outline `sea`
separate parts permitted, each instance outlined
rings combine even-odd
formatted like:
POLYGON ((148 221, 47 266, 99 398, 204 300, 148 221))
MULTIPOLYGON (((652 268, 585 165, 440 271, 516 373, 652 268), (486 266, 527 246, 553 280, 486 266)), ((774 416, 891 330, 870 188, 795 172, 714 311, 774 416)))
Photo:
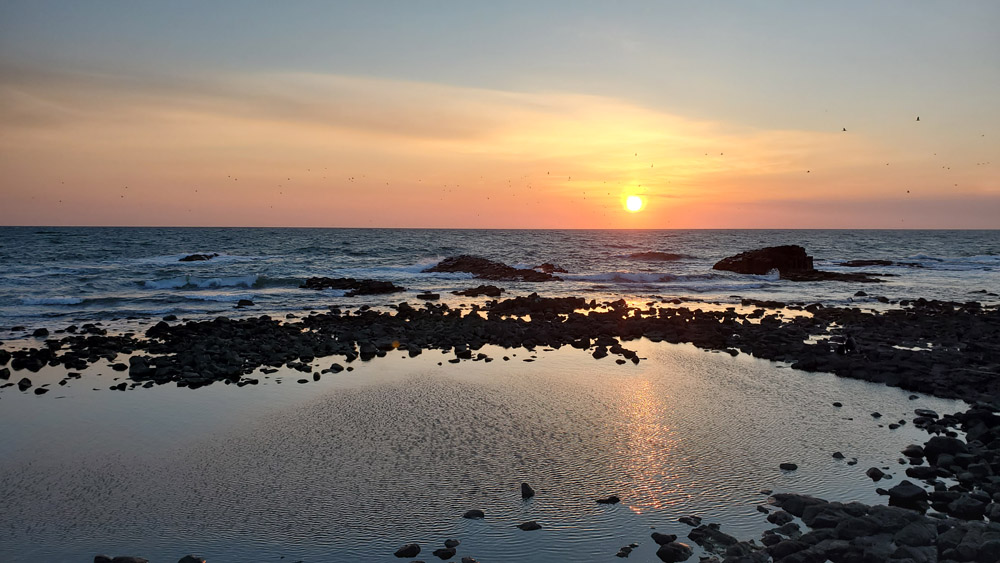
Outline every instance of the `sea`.
MULTIPOLYGON (((10 374, 10 384, 27 375, 46 395, 0 386, 0 562, 91 562, 96 554, 137 556, 168 563, 192 553, 214 563, 315 563, 412 561, 392 555, 406 543, 422 546, 417 560, 433 561, 447 539, 460 540, 453 562, 468 556, 480 562, 609 562, 624 547, 633 547, 627 561, 658 562, 651 532, 673 534, 703 555, 679 517, 698 516, 740 539, 755 539, 772 527, 763 514, 771 491, 809 494, 830 500, 885 503, 875 490, 906 478, 899 450, 928 436, 910 423, 891 430, 888 423, 911 420, 916 407, 956 413, 969 405, 830 374, 801 372, 779 362, 641 339, 625 342, 643 361, 621 365, 570 347, 525 349, 481 348, 492 361, 449 362, 454 353, 429 350, 415 357, 393 351, 383 358, 345 363, 342 357, 314 359, 317 373, 337 360, 350 369, 312 379, 290 369, 258 374, 260 385, 211 385, 193 390, 168 384, 115 392, 124 375, 102 360, 70 380, 61 366, 10 374), (873 466, 890 475, 877 485, 864 472, 873 466), (537 491, 530 501, 520 498, 522 481, 537 491), (536 520, 542 529, 522 532, 516 524, 536 520), (462 518, 469 509, 484 510, 483 520, 462 518), (622 501, 608 506, 595 500, 613 494, 622 501)), ((883 309, 917 298, 996 304, 1000 278, 1000 231, 628 231, 5 227, 0 229, 0 342, 6 350, 45 345, 31 330, 94 322, 110 330, 138 332, 167 315, 190 320, 257 315, 300 316, 308 311, 423 302, 416 295, 430 290, 449 303, 476 302, 449 292, 484 283, 463 274, 431 274, 423 271, 447 256, 474 254, 524 268, 551 262, 567 270, 562 281, 535 283, 492 282, 514 295, 575 295, 640 304, 681 299, 687 307, 734 305, 747 298, 883 309), (895 264, 861 269, 883 274, 884 283, 788 282, 773 274, 753 276, 711 270, 718 259, 750 249, 781 244, 802 244, 821 270, 854 271, 841 261, 881 259, 895 264), (407 287, 404 293, 356 297, 298 287, 313 275, 385 280, 407 287), (680 255, 675 260, 649 260, 638 255, 649 251, 680 255), (195 254, 219 254, 209 261, 180 262, 195 254), (235 309, 240 298, 255 304, 235 309)))
MULTIPOLYGON (((536 292, 550 296, 575 295, 600 300, 683 300, 698 303, 736 303, 743 298, 839 306, 884 307, 879 296, 893 301, 918 298, 996 303, 1000 282, 1000 231, 888 230, 447 230, 421 229, 184 228, 0 227, 0 328, 33 327, 155 318, 171 314, 190 319, 293 313, 359 304, 380 305, 417 300, 418 292, 439 293, 447 303, 451 292, 481 284, 469 274, 424 272, 446 257, 468 253, 526 269, 550 262, 566 270, 561 281, 541 283, 495 282, 512 296, 536 292), (725 257, 757 247, 798 244, 814 257, 816 268, 834 271, 869 271, 886 275, 884 283, 790 282, 778 279, 777 272, 758 276, 712 270, 712 264, 725 257), (307 278, 318 276, 384 280, 406 287, 407 293, 347 298, 338 290, 311 291, 299 288, 307 278), (848 260, 892 260, 893 266, 854 268, 838 265, 848 260), (651 260, 636 256, 652 251, 680 256, 675 260, 651 260), (218 255, 209 261, 180 262, 180 258, 194 254, 218 255), (240 300, 253 300, 254 307, 233 309, 240 300)), ((0 338, 21 337, 24 331, 0 331, 0 338)))

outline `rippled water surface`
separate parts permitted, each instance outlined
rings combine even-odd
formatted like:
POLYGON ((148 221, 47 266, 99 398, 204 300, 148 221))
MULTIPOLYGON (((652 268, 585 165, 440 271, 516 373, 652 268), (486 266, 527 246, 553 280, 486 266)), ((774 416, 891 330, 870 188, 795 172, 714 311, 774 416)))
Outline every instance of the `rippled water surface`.
POLYGON ((106 391, 114 372, 95 366, 80 380, 41 396, 4 391, 0 409, 0 561, 88 561, 97 553, 142 555, 154 562, 173 562, 186 553, 198 553, 213 563, 257 561, 396 561, 392 553, 404 543, 420 543, 424 560, 449 537, 461 540, 456 561, 467 554, 481 561, 611 561, 619 547, 639 542, 629 561, 657 561, 650 528, 684 537, 689 528, 675 519, 691 513, 722 524, 723 530, 746 540, 771 527, 754 507, 767 499, 759 490, 794 491, 845 501, 882 502, 864 471, 871 466, 887 467, 899 480, 898 450, 926 437, 910 425, 892 431, 880 426, 910 416, 916 406, 952 413, 963 403, 930 398, 909 401, 906 392, 873 384, 795 371, 767 361, 701 351, 689 346, 635 341, 626 344, 646 359, 638 365, 617 365, 609 358, 598 361, 578 350, 539 351, 482 349, 496 361, 451 364, 437 351, 414 358, 388 357, 301 386, 291 372, 276 373, 255 387, 214 386, 193 390, 167 386, 123 392, 106 391), (519 483, 531 482, 538 494, 528 502, 519 497, 519 483), (593 499, 613 493, 622 497, 621 505, 598 505, 593 499), (514 525, 536 519, 544 529, 525 533, 514 525), (460 517, 472 507, 486 511, 482 522, 460 517), (859 461, 854 467, 830 456, 835 450, 859 461), (781 472, 779 462, 798 463, 796 472, 781 472))

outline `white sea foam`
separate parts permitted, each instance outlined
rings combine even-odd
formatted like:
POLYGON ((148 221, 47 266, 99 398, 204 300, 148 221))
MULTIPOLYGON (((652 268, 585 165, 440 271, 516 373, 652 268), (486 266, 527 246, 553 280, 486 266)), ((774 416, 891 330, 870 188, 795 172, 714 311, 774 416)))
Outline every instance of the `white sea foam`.
POLYGON ((254 287, 258 279, 258 275, 247 275, 245 276, 206 278, 201 278, 190 276, 185 276, 170 278, 159 280, 146 280, 141 284, 148 289, 203 289, 229 287, 254 287))

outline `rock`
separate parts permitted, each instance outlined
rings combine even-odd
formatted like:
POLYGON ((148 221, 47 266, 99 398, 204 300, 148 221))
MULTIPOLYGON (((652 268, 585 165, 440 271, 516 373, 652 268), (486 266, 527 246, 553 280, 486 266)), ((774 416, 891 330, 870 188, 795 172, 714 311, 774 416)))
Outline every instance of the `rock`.
POLYGON ((255 304, 252 300, 246 299, 239 299, 236 305, 235 304, 235 308, 242 308, 254 306, 255 304))
POLYGON ((935 419, 939 417, 938 413, 930 409, 920 408, 914 410, 915 414, 921 417, 927 417, 935 419))
POLYGON ((23 377, 18 383, 18 389, 23 392, 32 386, 32 381, 26 377, 23 377))
POLYGON ((456 549, 452 547, 442 548, 436 549, 432 554, 443 560, 451 559, 456 553, 456 549))
POLYGON ((796 245, 787 245, 782 246, 768 247, 745 252, 722 259, 714 265, 712 269, 731 271, 743 274, 763 275, 775 269, 782 273, 797 271, 813 271, 813 257, 807 256, 804 248, 796 245))
POLYGON ((908 524, 894 534, 893 539, 897 545, 922 546, 934 545, 938 533, 937 527, 932 522, 924 520, 919 520, 908 524))
POLYGON ((683 516, 678 518, 678 521, 693 527, 699 526, 703 518, 695 516, 683 516))
POLYGON ((49 331, 45 328, 41 328, 34 330, 32 334, 33 337, 45 337, 49 335, 49 331))
POLYGON ((656 261, 676 261, 687 257, 686 255, 669 253, 656 251, 649 251, 647 252, 640 252, 629 254, 628 258, 637 260, 656 261))
POLYGON ((793 471, 798 469, 798 468, 797 464, 793 463, 786 462, 780 464, 779 467, 782 470, 789 471, 793 471))
POLYGON ((524 482, 520 486, 522 499, 528 499, 532 498, 535 494, 534 490, 528 483, 524 482))
POLYGON ((338 278, 315 277, 307 279, 299 288, 321 290, 326 289, 347 290, 345 296, 350 297, 360 295, 378 295, 405 291, 405 288, 386 281, 372 280, 359 280, 352 278, 338 278))
POLYGON ((797 517, 802 517, 806 508, 810 506, 826 504, 825 500, 805 495, 786 493, 776 493, 771 497, 773 504, 797 517))
POLYGON ((840 402, 834 402, 833 401, 832 406, 839 408, 843 406, 844 405, 840 402))
POLYGON ((478 560, 474 559, 473 557, 467 556, 463 556, 461 560, 461 563, 479 563, 478 560))
POLYGON ((147 559, 139 557, 129 556, 115 556, 111 561, 111 563, 150 563, 147 559))
POLYGON ((194 254, 183 257, 178 260, 181 262, 206 261, 214 258, 220 255, 217 253, 213 253, 211 254, 194 254))
POLYGON ((533 268, 532 269, 541 271, 548 274, 557 273, 569 273, 566 269, 554 264, 547 262, 533 268))
POLYGON ((410 543, 412 544, 407 544, 398 549, 394 554, 396 557, 403 558, 409 558, 414 557, 420 553, 421 549, 419 545, 414 543, 410 543))
POLYGON ((932 436, 924 445, 924 455, 931 463, 935 463, 939 455, 944 454, 949 454, 953 455, 961 453, 968 453, 967 445, 959 439, 945 436, 932 436))
POLYGON ((428 292, 420 293, 415 296, 418 298, 427 301, 436 300, 440 300, 440 294, 428 292))
POLYGON ((111 563, 112 559, 110 556, 104 555, 96 555, 94 558, 94 563, 111 563))
POLYGON ((199 557, 191 555, 186 555, 179 560, 178 563, 207 563, 206 559, 199 557))
POLYGON ((677 536, 673 534, 665 534, 658 532, 653 532, 650 537, 659 545, 664 545, 677 540, 677 536))
POLYGON ((8 380, 10 376, 11 373, 9 368, 3 367, 5 368, 0 368, 0 380, 8 380))
POLYGON ((947 505, 947 512, 954 517, 965 520, 981 520, 985 513, 987 503, 976 499, 967 494, 963 494, 947 505))
POLYGON ((491 285, 480 285, 475 288, 465 289, 467 290, 454 291, 453 294, 462 296, 473 297, 485 296, 492 297, 499 297, 504 290, 504 289, 491 285))
POLYGON ((876 411, 871 413, 872 418, 873 418, 877 419, 882 417, 882 415, 880 412, 876 411))
POLYGON ((597 499, 596 502, 599 504, 616 504, 620 502, 620 498, 615 495, 610 495, 609 497, 597 499))
POLYGON ((463 515, 463 517, 469 519, 484 519, 485 515, 484 511, 477 509, 473 509, 466 511, 463 515))
POLYGON ((767 521, 779 526, 783 525, 789 522, 793 521, 794 517, 793 515, 783 510, 779 510, 771 513, 766 517, 767 521))
POLYGON ((452 548, 456 547, 461 544, 460 540, 454 539, 447 539, 444 543, 445 547, 452 548))
POLYGON ((832 457, 835 459, 844 459, 845 456, 840 452, 838 451, 832 454, 832 457))
POLYGON ((888 490, 890 505, 905 508, 922 509, 923 505, 927 499, 927 492, 922 488, 914 484, 907 480, 903 480, 897 485, 888 490))
POLYGON ((718 529, 718 525, 714 524, 697 526, 688 533, 688 537, 696 543, 709 551, 720 551, 738 543, 736 538, 725 533, 718 529))
POLYGON ((879 481, 886 476, 885 473, 878 468, 872 467, 866 471, 866 475, 870 478, 875 482, 879 481))
POLYGON ((905 456, 913 458, 921 458, 925 456, 924 448, 918 445, 910 444, 904 448, 901 452, 905 456))
POLYGON ((693 550, 689 545, 679 542, 670 542, 659 547, 656 553, 660 560, 666 563, 672 563, 685 561, 693 555, 693 550))
POLYGON ((446 258, 436 265, 423 271, 427 273, 440 272, 461 272, 472 273, 476 278, 498 281, 520 281, 535 282, 561 280, 559 278, 547 273, 529 269, 517 269, 502 263, 496 262, 480 257, 468 255, 460 255, 453 257, 446 258))
POLYGON ((531 531, 540 529, 543 527, 535 521, 527 521, 516 526, 520 529, 524 531, 531 531))
POLYGON ((35 395, 41 395, 46 393, 50 390, 48 389, 43 387, 39 387, 34 390, 35 395))

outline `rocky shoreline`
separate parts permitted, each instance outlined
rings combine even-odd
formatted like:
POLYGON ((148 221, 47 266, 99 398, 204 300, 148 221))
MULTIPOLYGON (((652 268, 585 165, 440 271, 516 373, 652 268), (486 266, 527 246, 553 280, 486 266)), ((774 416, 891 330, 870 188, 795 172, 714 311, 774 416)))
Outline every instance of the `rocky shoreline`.
MULTIPOLYGON (((371 360, 398 349, 414 356, 431 349, 452 351, 451 362, 494 360, 479 350, 485 345, 525 348, 573 346, 599 361, 611 355, 617 363, 641 362, 628 341, 643 338, 786 362, 794 368, 883 383, 922 393, 976 403, 966 412, 943 416, 918 409, 912 422, 932 435, 924 444, 907 447, 900 458, 908 477, 932 490, 904 481, 885 491, 890 507, 828 501, 791 493, 775 493, 760 510, 776 526, 757 540, 743 541, 724 533, 719 526, 690 519, 689 539, 711 554, 708 561, 1000 561, 1000 342, 1000 310, 979 304, 912 300, 884 312, 785 303, 744 301, 741 308, 692 309, 679 302, 651 302, 635 307, 623 301, 600 303, 579 298, 548 298, 533 294, 459 307, 427 302, 418 307, 403 301, 382 311, 364 306, 354 310, 336 308, 278 320, 269 316, 184 322, 167 316, 142 334, 110 334, 97 324, 34 333, 40 345, 13 350, 0 348, 0 380, 16 379, 21 392, 45 393, 49 384, 36 386, 28 375, 50 365, 66 368, 65 385, 91 364, 106 364, 130 378, 111 387, 118 391, 167 383, 192 388, 217 383, 239 386, 257 384, 258 374, 283 366, 318 377, 345 369, 342 364, 371 360), (321 360, 332 362, 328 368, 317 367, 321 360)), ((674 535, 657 533, 658 555, 663 561, 684 561, 694 552, 674 535)), ((435 553, 444 560, 455 556, 455 545, 435 553)), ((634 546, 630 543, 614 555, 626 558, 634 546)), ((13 387, 16 382, 4 380, 1 388, 13 387)))

